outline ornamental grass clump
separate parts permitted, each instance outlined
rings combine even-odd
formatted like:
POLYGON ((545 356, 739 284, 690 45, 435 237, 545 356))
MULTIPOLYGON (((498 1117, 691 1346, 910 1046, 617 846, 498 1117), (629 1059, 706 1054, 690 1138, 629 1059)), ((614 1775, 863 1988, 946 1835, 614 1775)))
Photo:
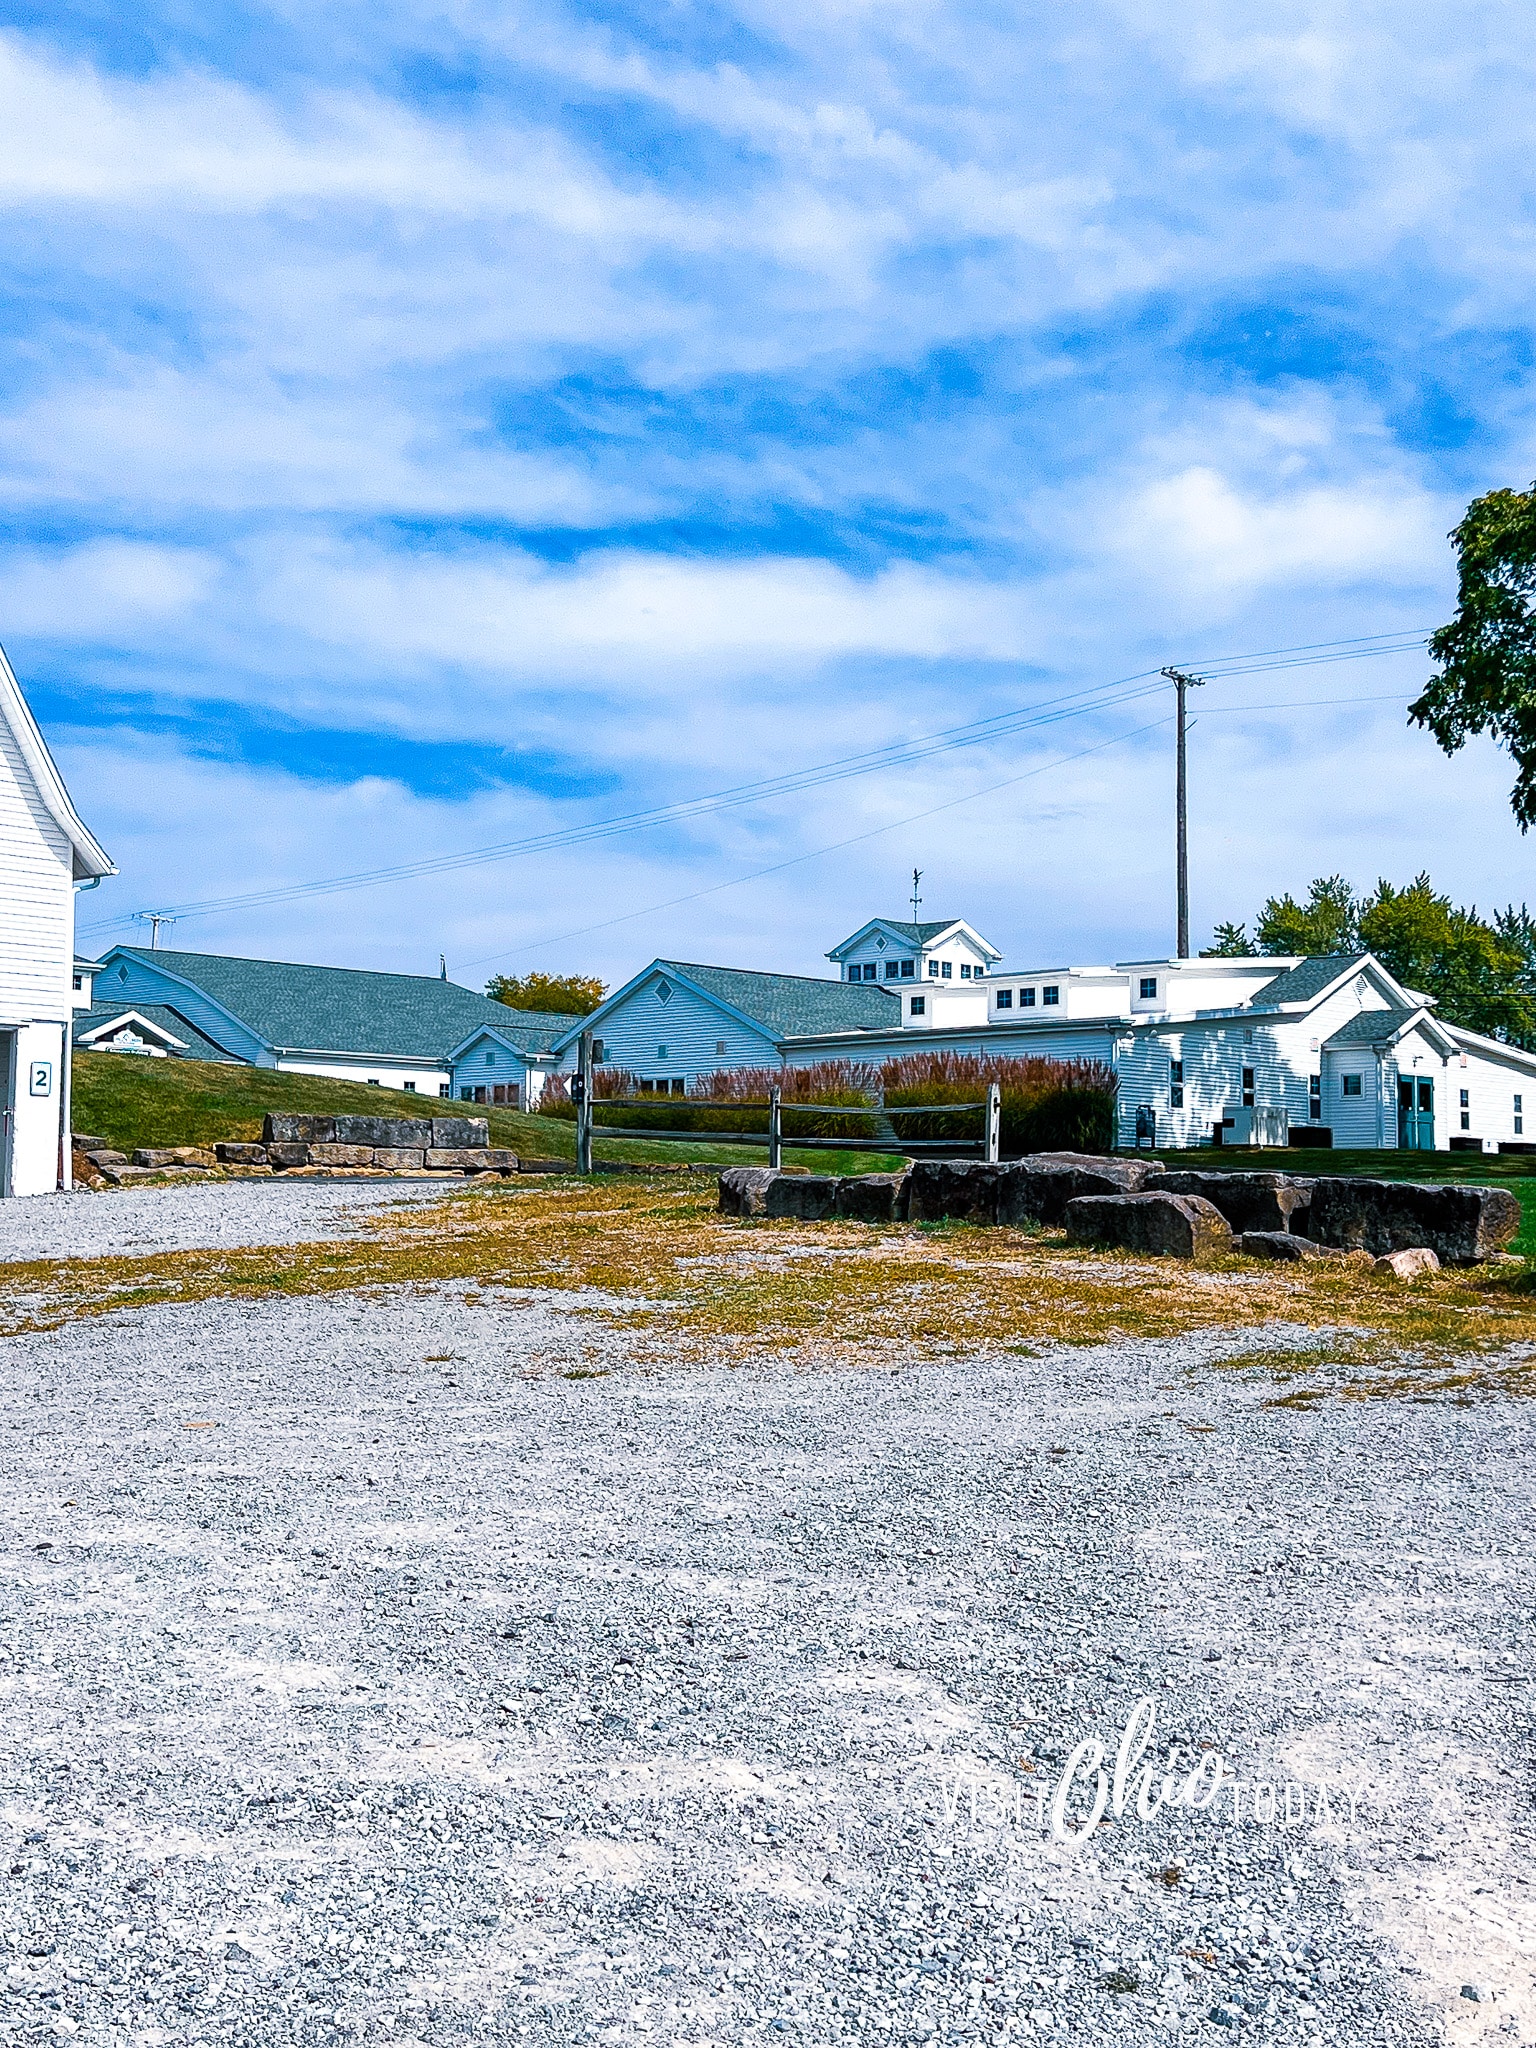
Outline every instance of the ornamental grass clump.
POLYGON ((935 1050, 885 1060, 879 1071, 884 1100, 897 1138, 973 1138, 980 1134, 982 1117, 975 1109, 954 1115, 901 1118, 900 1109, 984 1102, 989 1084, 996 1080, 1001 1090, 1001 1149, 1005 1157, 1052 1149, 1104 1154, 1114 1147, 1117 1081, 1112 1069, 1099 1061, 996 1057, 935 1050))

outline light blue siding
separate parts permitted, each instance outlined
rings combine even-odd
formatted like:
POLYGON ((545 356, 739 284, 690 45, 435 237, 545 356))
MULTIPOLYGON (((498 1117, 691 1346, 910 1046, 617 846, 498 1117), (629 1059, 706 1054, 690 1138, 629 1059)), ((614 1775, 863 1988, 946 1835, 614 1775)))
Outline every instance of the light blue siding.
MULTIPOLYGON (((608 1011, 592 1028, 603 1045, 603 1064, 628 1070, 644 1080, 692 1079, 719 1069, 779 1064, 779 1049, 771 1033, 744 1023, 674 977, 657 974, 608 1011), (658 999, 658 987, 664 982, 671 994, 665 1002, 658 999)), ((567 1072, 576 1066, 575 1046, 570 1047, 560 1063, 567 1072)))
POLYGON ((488 1034, 475 1040, 453 1065, 452 1093, 457 1100, 462 1088, 485 1087, 488 1101, 492 1099, 490 1092, 496 1086, 516 1085, 520 1089, 519 1104, 525 1106, 528 1101, 528 1064, 514 1051, 488 1034))
POLYGON ((154 1003, 170 1006, 235 1057, 263 1067, 276 1065, 275 1054, 251 1028, 229 1018, 225 1012, 197 989, 126 953, 109 953, 95 976, 96 997, 101 1002, 154 1003))

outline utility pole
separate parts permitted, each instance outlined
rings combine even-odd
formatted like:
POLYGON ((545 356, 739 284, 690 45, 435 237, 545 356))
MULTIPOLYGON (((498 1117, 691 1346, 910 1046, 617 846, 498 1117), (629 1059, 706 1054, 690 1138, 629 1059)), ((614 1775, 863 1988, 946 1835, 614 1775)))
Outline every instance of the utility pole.
POLYGON ((1160 673, 1174 683, 1176 691, 1176 822, 1177 936, 1176 958, 1190 958, 1188 875, 1186 721, 1186 695, 1188 688, 1202 686, 1205 679, 1167 666, 1160 673))
POLYGON ((162 913, 147 913, 142 912, 133 914, 138 920, 149 923, 151 930, 151 950, 158 950, 160 927, 174 924, 177 920, 173 915, 162 913))
POLYGON ((917 922, 917 913, 922 900, 918 892, 920 882, 922 878, 922 871, 914 867, 912 874, 912 888, 911 901, 913 913, 913 923, 917 922))

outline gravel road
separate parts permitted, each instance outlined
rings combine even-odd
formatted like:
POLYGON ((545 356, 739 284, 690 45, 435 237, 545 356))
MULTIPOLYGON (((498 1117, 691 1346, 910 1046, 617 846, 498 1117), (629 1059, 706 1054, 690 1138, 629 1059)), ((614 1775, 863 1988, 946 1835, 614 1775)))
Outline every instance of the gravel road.
POLYGON ((226 1248, 327 1241, 365 1231, 381 1209, 392 1203, 443 1200, 443 1185, 424 1182, 358 1183, 274 1180, 218 1183, 216 1187, 189 1185, 144 1186, 105 1193, 79 1189, 71 1194, 0 1203, 0 1262, 120 1255, 143 1256, 165 1251, 226 1248))
MULTIPOLYGON (((1263 1375, 1222 1365, 1231 1337, 810 1373, 787 1363, 643 1373, 600 1301, 443 1290, 132 1311, 0 1345, 3 1537, 0 2040, 133 2044, 753 2042, 1457 2042, 1536 2039, 1530 1547, 1536 1416, 1530 1407, 1347 1403, 1279 1410, 1263 1375), (1048 1802, 1073 1749, 1093 1737, 1111 1754, 1139 1699, 1155 1703, 1151 1758, 1183 1745, 1171 1784, 1214 1753, 1242 1783, 1209 1809, 1124 1810, 1076 1845, 1052 1837, 1048 1802)), ((1091 1757, 1062 1824, 1084 1823, 1091 1757)))

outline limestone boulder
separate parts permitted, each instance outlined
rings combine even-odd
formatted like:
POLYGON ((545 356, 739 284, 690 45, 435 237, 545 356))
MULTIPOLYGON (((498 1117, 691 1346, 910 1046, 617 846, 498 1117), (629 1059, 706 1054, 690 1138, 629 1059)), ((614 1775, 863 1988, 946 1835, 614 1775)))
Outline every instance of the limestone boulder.
POLYGON ((777 1176, 773 1169, 765 1167, 730 1167, 720 1172, 718 1184, 718 1207, 721 1214, 740 1217, 755 1217, 765 1214, 764 1199, 767 1187, 777 1176))
POLYGON ((219 1142, 215 1148, 216 1156, 221 1163, 233 1165, 250 1166, 265 1165, 269 1164, 266 1147, 261 1144, 233 1142, 219 1142))
POLYGON ((289 1113, 268 1113, 263 1120, 263 1141, 269 1144, 273 1142, 306 1144, 310 1142, 335 1142, 335 1117, 289 1113))
POLYGON ((1218 1208, 1236 1233, 1296 1232, 1304 1235, 1311 1194, 1311 1181, 1299 1181, 1284 1173, 1266 1171, 1233 1173, 1170 1170, 1151 1173, 1144 1185, 1145 1190, 1199 1196, 1218 1208))
POLYGON ((953 1220, 995 1225, 1010 1219, 1005 1213, 1008 1203, 1008 1176, 1014 1169, 1000 1164, 958 1160, 919 1160, 907 1173, 908 1214, 911 1222, 953 1220))
POLYGON ((305 1168, 309 1165, 309 1145, 303 1142, 269 1139, 265 1147, 269 1163, 275 1168, 289 1170, 305 1168))
POLYGON ((1345 1249, 1362 1249, 1379 1258, 1401 1250, 1426 1247, 1434 1251, 1441 1265, 1468 1265, 1495 1257, 1517 1236, 1522 1218, 1518 1201, 1509 1190, 1474 1186, 1421 1184, 1361 1178, 1321 1177, 1314 1182, 1307 1232, 1316 1242, 1345 1249))
POLYGON ((1245 1255, 1256 1258, 1290 1262, 1337 1258, 1337 1254, 1303 1236, 1282 1230, 1244 1232, 1237 1239, 1236 1248, 1245 1255))
POLYGON ((419 1171, 424 1167, 426 1146, 380 1146, 372 1149, 372 1163, 379 1168, 396 1172, 419 1171))
POLYGON ((133 1155, 133 1163, 142 1168, 187 1168, 210 1169, 217 1163, 214 1151, 199 1147, 138 1148, 133 1155))
POLYGON ((835 1212, 838 1216, 873 1223, 891 1223, 905 1218, 907 1173, 880 1173, 842 1178, 837 1185, 835 1212))
POLYGON ((375 1148, 425 1149, 434 1142, 432 1121, 424 1118, 393 1118, 371 1115, 341 1115, 334 1118, 333 1140, 340 1143, 375 1148))
POLYGON ((1419 1246, 1384 1255, 1375 1260, 1372 1270, 1379 1275, 1400 1280, 1409 1280, 1440 1270, 1440 1261, 1433 1250, 1426 1246, 1419 1246))
POLYGON ((428 1170, 440 1170, 468 1172, 486 1169, 489 1151, 483 1147, 429 1147, 425 1153, 425 1165, 428 1170))
POLYGON ((374 1152, 372 1146, 339 1142, 323 1143, 312 1143, 308 1148, 310 1165, 336 1167, 371 1167, 374 1163, 374 1152))
POLYGON ((835 1214, 839 1182, 834 1176, 780 1173, 768 1168, 726 1168, 720 1175, 720 1212, 745 1217, 823 1220, 835 1214))
POLYGON ((1125 1195, 1093 1195, 1074 1198, 1066 1208, 1068 1237, 1074 1242, 1131 1252, 1196 1260, 1232 1249, 1231 1227, 1212 1203, 1198 1196, 1155 1192, 1125 1195))
MULTIPOLYGON (((489 1124, 486 1118, 454 1118, 434 1117, 431 1121, 431 1133, 426 1142, 436 1149, 482 1150, 489 1146, 489 1124)), ((414 1138, 396 1142, 415 1143, 414 1138)))

